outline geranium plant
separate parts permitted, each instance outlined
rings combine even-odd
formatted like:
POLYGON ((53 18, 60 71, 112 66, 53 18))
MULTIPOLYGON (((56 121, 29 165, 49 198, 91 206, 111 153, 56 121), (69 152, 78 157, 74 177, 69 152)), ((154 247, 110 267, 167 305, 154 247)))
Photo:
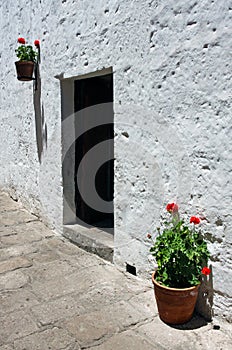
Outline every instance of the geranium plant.
MULTIPOLYGON (((21 37, 22 38, 18 38, 18 43, 21 44, 15 51, 19 61, 27 61, 36 62, 36 61, 38 54, 33 48, 31 45, 26 45, 26 41, 25 39, 21 37)), ((39 40, 35 40, 34 44, 38 49, 40 44, 39 41, 39 40)))
MULTIPOLYGON (((179 217, 178 206, 174 203, 169 203, 166 208, 170 215, 171 219, 164 222, 162 231, 159 227, 158 230, 158 234, 150 250, 150 251, 156 260, 158 267, 155 277, 158 282, 166 286, 174 288, 185 288, 194 286, 200 283, 202 273, 203 275, 209 275, 211 271, 207 266, 209 255, 206 242, 204 240, 200 232, 195 228, 202 221, 199 217, 192 216, 188 225, 179 217)), ((146 236, 152 240, 151 233, 146 236)))

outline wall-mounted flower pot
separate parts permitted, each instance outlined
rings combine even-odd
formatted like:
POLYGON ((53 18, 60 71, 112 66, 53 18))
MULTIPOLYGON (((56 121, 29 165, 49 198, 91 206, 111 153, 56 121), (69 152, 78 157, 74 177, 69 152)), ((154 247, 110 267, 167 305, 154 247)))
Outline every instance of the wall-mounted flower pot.
POLYGON ((15 62, 17 74, 17 79, 21 81, 29 81, 33 80, 34 62, 30 61, 18 61, 16 62, 15 62))

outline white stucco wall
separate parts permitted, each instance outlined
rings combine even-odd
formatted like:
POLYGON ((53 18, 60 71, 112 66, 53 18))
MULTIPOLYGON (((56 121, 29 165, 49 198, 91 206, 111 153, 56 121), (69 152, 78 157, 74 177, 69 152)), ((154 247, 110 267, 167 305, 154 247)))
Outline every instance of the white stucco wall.
POLYGON ((26 206, 39 215, 52 227, 61 233, 63 220, 61 142, 61 105, 60 79, 89 73, 113 66, 114 80, 115 149, 115 263, 124 268, 126 263, 136 266, 138 274, 147 275, 153 264, 148 262, 148 245, 145 234, 159 225, 160 215, 167 202, 176 201, 186 217, 197 215, 207 217, 201 227, 208 239, 212 258, 214 297, 214 314, 230 319, 231 287, 231 195, 232 191, 231 176, 232 165, 231 116, 231 8, 229 0, 211 1, 138 0, 132 1, 104 0, 53 0, 10 0, 1 2, 1 31, 0 58, 1 62, 0 129, 0 185, 22 201, 26 206), (32 44, 35 38, 41 40, 41 100, 44 110, 44 118, 42 122, 43 150, 40 163, 37 153, 33 96, 33 84, 29 82, 24 83, 17 81, 14 64, 16 60, 14 52, 18 36, 23 36, 32 44))

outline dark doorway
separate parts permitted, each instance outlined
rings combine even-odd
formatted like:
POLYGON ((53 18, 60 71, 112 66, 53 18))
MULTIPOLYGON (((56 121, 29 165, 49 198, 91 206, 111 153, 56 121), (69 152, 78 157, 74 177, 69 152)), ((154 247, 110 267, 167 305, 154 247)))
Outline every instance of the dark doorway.
POLYGON ((105 162, 101 163, 95 174, 94 183, 97 195, 108 204, 107 211, 101 210, 95 205, 90 205, 83 197, 84 191, 92 186, 91 179, 91 161, 83 163, 83 159, 90 154, 92 149, 99 144, 104 145, 99 154, 95 152, 94 157, 100 159, 104 153, 113 155, 113 140, 114 135, 113 118, 113 74, 108 74, 74 81, 74 106, 76 114, 75 132, 77 136, 75 146, 75 193, 76 215, 81 221, 89 225, 101 228, 114 228, 113 202, 114 188, 114 163, 113 156, 105 162), (98 118, 98 122, 93 126, 92 122, 95 117, 98 118), (99 106, 101 110, 100 120, 99 118, 99 110, 99 106), (108 140, 112 140, 112 142, 103 142, 108 140), (84 131, 80 133, 80 128, 84 131), (77 172, 79 176, 77 179, 77 172))

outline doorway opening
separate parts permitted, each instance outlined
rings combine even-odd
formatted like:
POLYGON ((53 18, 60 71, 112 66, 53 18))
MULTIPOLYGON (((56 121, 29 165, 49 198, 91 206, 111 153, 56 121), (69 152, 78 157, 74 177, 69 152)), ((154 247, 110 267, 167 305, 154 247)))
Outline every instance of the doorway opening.
POLYGON ((113 94, 113 73, 89 77, 74 80, 74 101, 75 123, 75 158, 74 171, 75 193, 74 197, 77 223, 83 225, 88 225, 101 228, 113 233, 114 221, 114 207, 113 203, 114 191, 114 131, 113 94))

